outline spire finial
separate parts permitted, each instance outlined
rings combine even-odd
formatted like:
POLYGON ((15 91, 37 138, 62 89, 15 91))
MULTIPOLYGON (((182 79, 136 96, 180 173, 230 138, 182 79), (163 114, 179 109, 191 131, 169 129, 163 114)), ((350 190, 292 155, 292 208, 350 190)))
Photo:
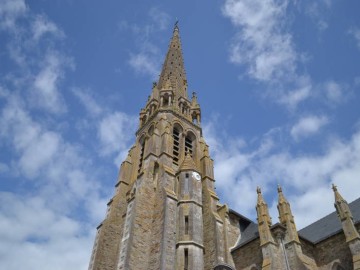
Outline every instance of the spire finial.
POLYGON ((335 200, 336 202, 345 201, 339 192, 336 185, 333 183, 332 186, 333 192, 334 190, 335 200))
POLYGON ((300 243, 293 215, 292 214, 291 208, 289 203, 283 194, 281 186, 278 183, 277 191, 278 189, 278 203, 277 207, 279 212, 279 215, 280 223, 287 227, 286 233, 289 240, 290 241, 295 241, 296 243, 300 243))
POLYGON ((256 208, 258 220, 258 228, 260 239, 260 245, 262 246, 269 243, 274 243, 274 240, 270 230, 271 222, 271 218, 269 214, 268 207, 262 196, 261 192, 261 188, 257 185, 257 192, 258 196, 256 208))
POLYGON ((278 203, 281 204, 286 203, 288 204, 287 200, 286 200, 282 191, 282 188, 279 183, 277 187, 278 194, 279 198, 278 196, 278 203))

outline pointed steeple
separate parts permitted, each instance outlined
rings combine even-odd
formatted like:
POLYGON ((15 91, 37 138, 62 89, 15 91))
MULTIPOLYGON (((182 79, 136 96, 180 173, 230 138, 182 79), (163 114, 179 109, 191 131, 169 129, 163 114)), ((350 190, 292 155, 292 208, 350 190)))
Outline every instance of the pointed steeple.
MULTIPOLYGON (((352 214, 350 210, 349 206, 347 202, 341 195, 338 191, 336 186, 333 183, 332 187, 335 197, 335 203, 334 205, 336 209, 338 215, 342 224, 342 226, 346 239, 347 244, 356 240, 357 241, 357 245, 360 246, 360 236, 358 232, 355 227, 352 214)), ((356 256, 360 256, 359 248, 355 251, 351 250, 354 256, 355 253, 359 254, 356 256)), ((359 262, 358 261, 360 267, 360 260, 359 262)))
POLYGON ((279 213, 280 222, 285 225, 288 219, 292 219, 292 215, 289 202, 286 199, 282 191, 282 189, 280 185, 279 184, 277 189, 278 191, 278 206, 277 206, 279 213))
POLYGON ((175 93, 174 93, 177 98, 181 97, 188 98, 187 93, 187 82, 182 52, 179 32, 179 28, 177 22, 174 27, 173 34, 171 39, 169 47, 162 69, 158 84, 158 88, 161 90, 164 89, 168 90, 169 86, 169 83, 175 93))
POLYGON ((335 200, 335 207, 339 216, 341 220, 342 221, 346 219, 353 219, 352 215, 347 202, 341 195, 338 191, 336 186, 333 183, 332 188, 334 192, 335 200))
POLYGON ((257 192, 258 196, 256 208, 258 219, 258 228, 260 239, 260 244, 261 246, 265 245, 269 243, 275 243, 272 235, 270 230, 271 222, 271 216, 270 218, 268 207, 262 195, 260 187, 257 187, 257 192))
POLYGON ((351 212, 349 206, 347 202, 341 195, 338 191, 336 186, 333 183, 332 188, 334 192, 335 199, 335 203, 334 205, 336 209, 338 215, 342 224, 343 230, 345 234, 347 242, 349 242, 355 239, 360 239, 359 233, 357 231, 354 225, 352 213, 351 212))
POLYGON ((281 223, 285 226, 286 226, 287 232, 286 230, 287 240, 289 242, 294 241, 298 243, 300 243, 298 236, 294 219, 290 206, 290 204, 285 197, 282 191, 282 189, 280 185, 278 185, 278 206, 277 206, 279 213, 279 218, 281 223))

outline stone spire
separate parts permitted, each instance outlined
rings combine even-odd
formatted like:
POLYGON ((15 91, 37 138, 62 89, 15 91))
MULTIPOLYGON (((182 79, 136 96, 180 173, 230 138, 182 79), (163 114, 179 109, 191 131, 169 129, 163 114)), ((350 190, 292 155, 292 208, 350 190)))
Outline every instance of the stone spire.
POLYGON ((174 27, 173 34, 170 43, 169 47, 162 69, 158 84, 158 88, 161 90, 164 89, 169 90, 170 86, 175 93, 174 93, 177 98, 181 97, 188 98, 187 93, 187 82, 182 52, 178 24, 177 26, 177 22, 174 27))
POLYGON ((342 224, 343 230, 345 234, 347 243, 348 242, 350 242, 356 239, 360 239, 359 233, 357 231, 354 225, 352 213, 351 212, 349 206, 347 202, 341 195, 338 191, 336 186, 333 183, 332 187, 335 197, 335 203, 334 205, 336 209, 338 215, 342 224))
POLYGON ((271 218, 269 214, 268 207, 266 203, 263 198, 260 187, 257 187, 257 192, 258 196, 256 208, 258 219, 258 228, 260 239, 260 244, 261 246, 265 245, 269 243, 275 243, 270 230, 271 222, 271 218))
POLYGON ((278 186, 278 206, 277 206, 279 213, 279 217, 281 224, 285 226, 287 230, 286 232, 287 236, 287 242, 296 241, 294 242, 300 243, 297 232, 296 227, 289 203, 283 194, 281 186, 278 186))

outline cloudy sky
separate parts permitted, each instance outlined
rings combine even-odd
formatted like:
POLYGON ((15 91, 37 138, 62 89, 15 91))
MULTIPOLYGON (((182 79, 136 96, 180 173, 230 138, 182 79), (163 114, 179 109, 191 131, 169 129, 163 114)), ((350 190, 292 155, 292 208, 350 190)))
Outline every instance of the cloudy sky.
POLYGON ((320 0, 268 0, 164 1, 0 0, 0 269, 17 270, 26 265, 27 269, 72 270, 87 269, 96 227, 105 215, 106 203, 112 195, 120 163, 133 143, 140 110, 144 105, 151 90, 152 82, 157 80, 175 22, 178 18, 190 91, 196 91, 201 105, 204 135, 215 161, 217 190, 223 202, 255 221, 256 186, 260 186, 271 209, 272 221, 277 223, 276 186, 280 184, 291 203, 297 225, 301 228, 334 210, 331 183, 337 184, 341 193, 350 202, 360 196, 360 34, 360 1, 320 0))

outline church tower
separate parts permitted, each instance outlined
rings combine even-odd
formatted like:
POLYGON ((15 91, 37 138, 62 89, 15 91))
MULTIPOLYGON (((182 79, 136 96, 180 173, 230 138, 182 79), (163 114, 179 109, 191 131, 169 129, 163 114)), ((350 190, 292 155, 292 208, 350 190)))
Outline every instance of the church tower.
POLYGON ((224 211, 227 207, 219 204, 219 200, 214 187, 213 161, 210 157, 208 147, 202 135, 200 106, 195 93, 188 97, 188 86, 183 58, 178 26, 175 25, 170 43, 158 83, 153 84, 152 91, 145 106, 140 112, 140 121, 135 141, 120 169, 114 196, 109 202, 106 217, 98 227, 90 263, 89 270, 145 270, 166 269, 170 270, 211 269, 234 269, 229 247, 235 243, 228 243, 226 235, 229 222, 228 216, 224 211))

